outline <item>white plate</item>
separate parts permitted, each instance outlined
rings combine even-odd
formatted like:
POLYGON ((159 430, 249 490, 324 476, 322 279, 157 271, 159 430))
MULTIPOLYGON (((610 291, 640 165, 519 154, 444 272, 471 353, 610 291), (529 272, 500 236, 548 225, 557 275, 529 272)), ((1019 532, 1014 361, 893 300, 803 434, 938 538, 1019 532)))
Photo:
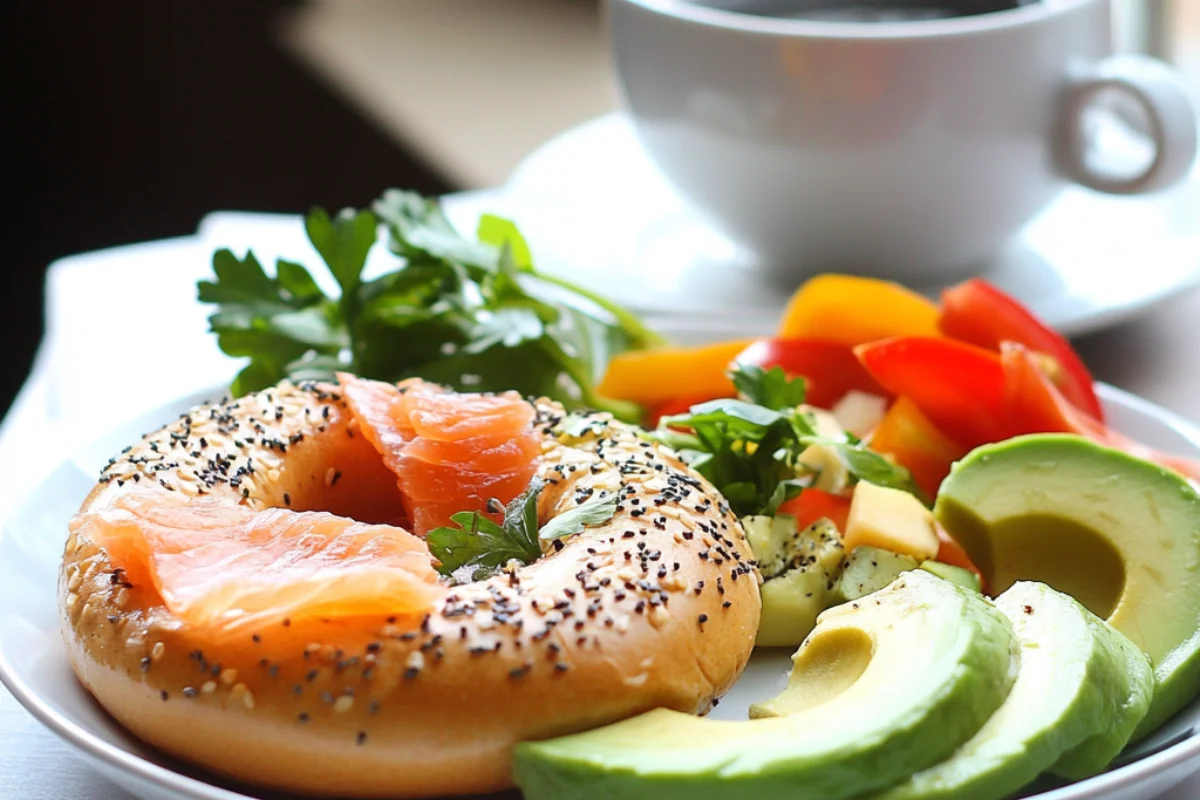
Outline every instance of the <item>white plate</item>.
MULTIPOLYGON (((145 800, 242 800, 265 797, 242 788, 218 783, 142 745, 107 716, 75 680, 67 662, 58 627, 55 593, 57 571, 68 519, 93 484, 99 469, 109 455, 204 399, 219 397, 220 389, 184 399, 114 429, 100 441, 60 465, 12 516, 0 541, 0 680, 33 715, 77 750, 108 778, 145 800)), ((1154 754, 1089 780, 1034 795, 1040 800, 1151 800, 1200 767, 1200 734, 1163 747, 1200 724, 1200 701, 1196 702, 1142 746, 1154 754)), ((1200 455, 1200 431, 1177 417, 1127 393, 1105 386, 1100 394, 1116 428, 1151 445, 1189 455, 1200 455)), ((789 664, 787 651, 758 652, 745 673, 712 716, 744 720, 750 702, 776 694, 784 686, 789 664)))
MULTIPOLYGON (((796 281, 756 271, 753 257, 705 224, 667 183, 638 142, 628 117, 615 112, 564 132, 533 152, 517 167, 502 191, 508 212, 520 222, 542 268, 564 273, 642 311, 702 310, 709 319, 732 311, 745 320, 745 309, 762 309, 760 332, 768 332, 796 281)), ((983 267, 988 278, 1023 301, 1050 324, 1073 336, 1121 322, 1200 282, 1200 162, 1190 181, 1158 195, 1115 198, 1078 188, 1068 189, 1022 231, 1012 247, 983 267)), ((941 286, 915 287, 933 293, 941 286)))

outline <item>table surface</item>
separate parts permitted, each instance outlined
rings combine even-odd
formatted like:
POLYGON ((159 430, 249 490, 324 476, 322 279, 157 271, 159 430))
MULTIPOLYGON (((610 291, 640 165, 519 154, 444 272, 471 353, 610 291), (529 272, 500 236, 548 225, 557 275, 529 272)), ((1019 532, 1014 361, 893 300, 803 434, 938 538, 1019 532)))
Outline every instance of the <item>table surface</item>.
MULTIPOLYGON (((1194 421, 1200 421, 1200 381, 1196 369, 1196 353, 1200 346, 1200 292, 1193 292, 1160 307, 1134 323, 1087 337, 1078 345, 1099 378, 1146 397, 1194 421)), ((108 783, 33 719, 0 686, 0 800, 130 800, 130 795, 108 783)), ((25 430, 24 419, 40 408, 64 404, 43 380, 31 382, 10 413, 2 433, 7 450, 21 452, 23 464, 45 440, 46 429, 25 430)), ((175 261, 180 272, 203 267, 189 261, 192 245, 166 243, 147 249, 130 251, 124 260, 133 268, 141 262, 175 261)), ((6 486, 1 502, 10 506, 22 497, 22 474, 9 462, 0 473, 0 485, 6 486)), ((1200 796, 1200 774, 1163 796, 1160 800, 1194 800, 1200 796)), ((86 339, 68 340, 52 329, 52 339, 59 339, 60 349, 78 350, 86 345, 86 339)), ((72 276, 72 284, 84 293, 98 291, 86 283, 84 270, 72 276)), ((50 310, 51 325, 74 312, 66 306, 50 310)), ((204 368, 220 370, 223 364, 210 359, 204 368)), ((168 291, 164 288, 150 287, 149 291, 168 291)), ((44 351, 42 362, 53 354, 44 351)), ((51 274, 51 287, 59 277, 51 274)), ((184 280, 195 280, 184 273, 184 280)))

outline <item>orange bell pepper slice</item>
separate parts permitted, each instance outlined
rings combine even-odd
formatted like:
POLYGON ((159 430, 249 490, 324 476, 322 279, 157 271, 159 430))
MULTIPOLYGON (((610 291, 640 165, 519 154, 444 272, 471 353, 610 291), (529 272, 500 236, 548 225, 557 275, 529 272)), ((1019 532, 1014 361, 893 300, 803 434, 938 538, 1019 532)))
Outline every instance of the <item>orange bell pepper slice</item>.
POLYGON ((754 340, 738 340, 694 347, 665 347, 621 353, 612 358, 598 387, 599 393, 606 397, 625 400, 651 407, 680 398, 699 398, 710 399, 733 396, 736 392, 726 373, 736 356, 748 347, 754 340))
POLYGON ((818 338, 838 342, 851 347, 886 338, 902 336, 940 337, 938 325, 939 309, 932 301, 895 283, 862 277, 829 274, 815 277, 803 284, 793 295, 785 311, 778 332, 780 338, 818 338))
POLYGON ((938 429, 910 398, 901 395, 890 407, 868 440, 869 447, 874 451, 892 456, 901 465, 908 469, 919 488, 930 498, 935 497, 941 483, 949 473, 954 462, 965 456, 968 450, 938 429))

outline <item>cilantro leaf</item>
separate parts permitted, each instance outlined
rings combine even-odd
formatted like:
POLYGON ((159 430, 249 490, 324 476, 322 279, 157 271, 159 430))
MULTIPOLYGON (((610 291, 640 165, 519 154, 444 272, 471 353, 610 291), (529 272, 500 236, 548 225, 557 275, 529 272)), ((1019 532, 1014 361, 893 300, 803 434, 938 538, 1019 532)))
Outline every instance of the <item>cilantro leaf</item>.
POLYGON ((538 538, 537 499, 543 485, 536 478, 527 490, 506 506, 503 525, 498 525, 486 516, 477 512, 459 512, 450 517, 457 527, 440 527, 426 533, 426 541, 432 554, 440 563, 437 568, 442 575, 460 578, 465 581, 480 580, 496 573, 512 559, 527 565, 543 555, 538 538))
POLYGON ((605 497, 593 496, 584 502, 559 514, 542 526, 538 536, 543 541, 552 540, 579 533, 587 526, 593 526, 605 523, 615 515, 619 500, 615 493, 605 497))
POLYGON ((806 380, 802 377, 789 378, 782 368, 776 366, 767 371, 756 365, 743 365, 731 372, 730 376, 739 394, 751 403, 774 410, 794 408, 804 403, 806 398, 806 380))

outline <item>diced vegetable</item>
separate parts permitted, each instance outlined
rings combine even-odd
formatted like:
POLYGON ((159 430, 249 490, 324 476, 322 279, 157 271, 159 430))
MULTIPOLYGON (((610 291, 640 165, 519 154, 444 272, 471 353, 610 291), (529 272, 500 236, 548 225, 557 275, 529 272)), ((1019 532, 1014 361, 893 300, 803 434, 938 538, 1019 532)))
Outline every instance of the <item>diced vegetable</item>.
POLYGON ((846 489, 850 480, 850 475, 846 465, 835 448, 824 444, 814 444, 805 449, 797 459, 798 466, 812 471, 812 488, 836 494, 846 489))
POLYGON ((898 578, 901 573, 918 568, 918 560, 910 556, 870 546, 860 546, 849 555, 842 573, 835 586, 835 595, 838 600, 853 601, 884 588, 898 578))
POLYGON ((851 502, 851 497, 810 488, 804 490, 796 497, 782 504, 779 509, 780 513, 785 513, 794 517, 798 528, 803 529, 822 519, 827 519, 835 525, 839 531, 845 531, 851 502))
POLYGON ((855 489, 844 534, 844 547, 851 553, 861 547, 872 547, 911 556, 919 561, 933 559, 940 548, 932 512, 911 494, 861 481, 855 489))
POLYGON ((908 397, 935 426, 953 440, 968 448, 1008 438, 1011 431, 1005 421, 1005 401, 1004 374, 999 355, 979 347, 954 340, 925 337, 906 337, 878 341, 855 348, 856 354, 870 373, 892 393, 908 397))
POLYGON ((735 358, 739 364, 755 365, 767 369, 778 366, 789 376, 803 376, 806 380, 807 403, 819 407, 829 409, 849 392, 855 390, 876 395, 885 395, 886 391, 875 381, 856 358, 850 345, 842 342, 814 338, 794 339, 775 338, 754 342, 735 358))
POLYGON ((909 470, 917 484, 928 497, 933 497, 955 461, 965 456, 969 449, 958 444, 943 433, 926 417, 912 400, 902 395, 894 402, 869 438, 869 446, 877 452, 889 455, 909 470))
POLYGON ((766 578, 774 577, 787 569, 798 537, 798 530, 795 519, 785 514, 779 514, 773 517, 766 515, 750 515, 742 518, 741 522, 753 555, 759 566, 760 573, 766 578))
POLYGON ((987 581, 981 570, 970 558, 962 547, 939 525, 935 525, 935 531, 939 541, 939 547, 936 557, 936 561, 965 569, 975 574, 979 582, 982 592, 986 593, 988 589, 987 581))
POLYGON ((609 362, 607 370, 597 388, 600 394, 649 406, 655 406, 682 398, 697 398, 710 399, 733 396, 734 388, 726 372, 736 356, 751 344, 753 340, 739 340, 695 347, 662 347, 616 354, 609 362))
POLYGON ((1104 417, 1091 374, 1070 343, 1062 336, 1044 324, 1020 303, 980 278, 974 278, 944 291, 941 298, 940 329, 946 336, 997 351, 1005 341, 1016 342, 1051 359, 1050 377, 1066 399, 1079 409, 1102 421, 1104 417))
POLYGON ((976 592, 981 592, 981 585, 979 577, 972 572, 966 569, 937 561, 932 560, 920 563, 920 569, 924 570, 941 578, 976 592))
POLYGON ((812 278, 799 288, 790 300, 778 330, 778 337, 788 339, 817 338, 854 346, 885 338, 903 336, 938 336, 938 307, 928 299, 894 283, 868 278, 829 274, 812 278))
POLYGON ((851 390, 832 407, 832 414, 843 429, 860 438, 865 437, 881 423, 888 408, 887 397, 851 390))

